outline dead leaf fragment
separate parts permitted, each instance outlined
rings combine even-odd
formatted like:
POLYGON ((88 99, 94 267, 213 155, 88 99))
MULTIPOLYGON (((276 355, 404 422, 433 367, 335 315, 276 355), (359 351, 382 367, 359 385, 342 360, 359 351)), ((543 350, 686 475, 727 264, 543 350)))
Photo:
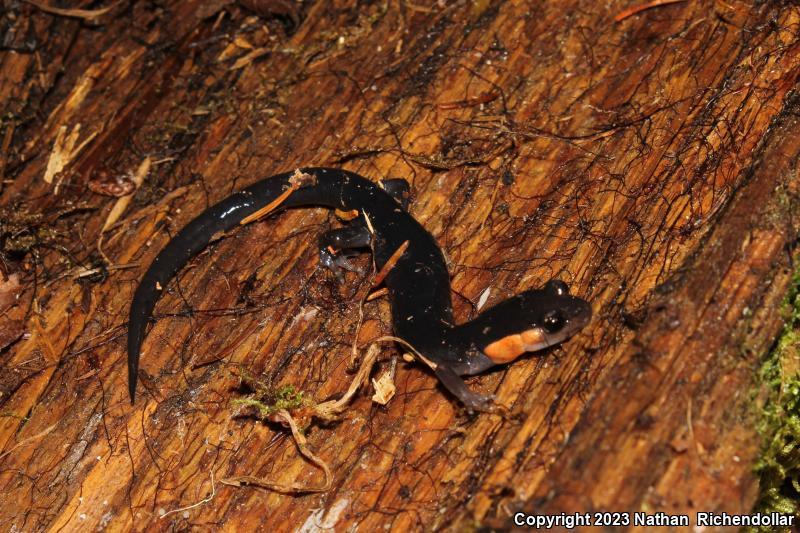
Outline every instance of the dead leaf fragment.
POLYGON ((5 312, 12 307, 17 301, 22 291, 22 287, 19 281, 19 274, 13 273, 5 281, 0 273, 0 350, 2 350, 11 343, 15 342, 24 334, 23 321, 12 317, 5 312))
POLYGON ((122 196, 116 201, 108 215, 100 232, 97 244, 98 251, 109 266, 112 263, 103 251, 102 247, 104 232, 116 223, 129 204, 135 191, 139 188, 148 174, 151 166, 151 159, 148 155, 141 163, 132 177, 133 187, 129 194, 122 196))
POLYGON ((101 231, 103 232, 117 221, 129 204, 135 191, 140 187, 148 173, 151 166, 151 159, 148 155, 139 166, 133 176, 132 180, 134 188, 129 193, 119 198, 115 203, 108 215, 101 231))
MULTIPOLYGON (((0 351, 5 349, 9 345, 21 338, 25 332, 22 320, 10 319, 6 317, 0 317, 0 351)), ((0 390, 2 390, 2 380, 0 380, 0 390)))
POLYGON ((53 177, 64 169, 86 145, 96 136, 97 132, 93 133, 83 141, 80 145, 76 145, 80 135, 80 123, 77 123, 70 133, 67 133, 67 125, 62 125, 59 129, 54 144, 53 149, 50 154, 43 180, 49 184, 53 182, 53 177))
POLYGON ((392 399, 396 391, 396 389, 390 370, 380 375, 378 379, 372 379, 372 383, 376 393, 371 397, 372 401, 381 405, 385 405, 392 399))
POLYGON ((238 59, 230 68, 230 70, 235 70, 240 69, 248 65, 256 59, 270 52, 270 49, 261 47, 252 50, 243 56, 238 59))
POLYGON ((13 305, 17 300, 21 291, 21 286, 19 282, 19 275, 16 273, 12 273, 5 282, 0 274, 0 312, 4 311, 13 305))
POLYGON ((137 187, 130 175, 118 175, 112 176, 107 172, 101 171, 87 183, 88 188, 94 193, 106 196, 117 197, 117 198, 128 195, 134 192, 137 187))

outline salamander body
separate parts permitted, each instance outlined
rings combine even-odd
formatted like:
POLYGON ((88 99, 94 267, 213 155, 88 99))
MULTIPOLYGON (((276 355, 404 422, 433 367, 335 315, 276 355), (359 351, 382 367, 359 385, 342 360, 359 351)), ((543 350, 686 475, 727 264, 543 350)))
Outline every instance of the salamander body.
POLYGON ((591 308, 585 300, 571 295, 563 281, 551 280, 540 289, 525 291, 481 313, 469 322, 454 326, 449 277, 443 255, 434 238, 405 210, 397 181, 385 189, 365 178, 348 171, 324 168, 306 168, 296 172, 280 174, 261 180, 214 205, 199 215, 176 234, 156 257, 138 285, 131 304, 127 346, 130 398, 134 402, 141 347, 156 302, 172 277, 216 235, 233 229, 259 210, 279 200, 281 209, 311 206, 322 206, 343 211, 358 211, 358 216, 345 227, 330 232, 322 237, 321 257, 323 263, 336 271, 345 264, 340 253, 352 249, 371 248, 378 270, 391 260, 396 262, 388 271, 385 281, 391 306, 394 334, 412 346, 432 369, 444 386, 469 409, 484 410, 492 408, 491 398, 471 392, 460 377, 480 373, 494 366, 512 361, 524 353, 539 350, 562 342, 588 323, 591 317, 591 308), (407 242, 406 249, 399 257, 391 257, 407 242), (299 187, 295 179, 304 175, 305 180, 299 187))

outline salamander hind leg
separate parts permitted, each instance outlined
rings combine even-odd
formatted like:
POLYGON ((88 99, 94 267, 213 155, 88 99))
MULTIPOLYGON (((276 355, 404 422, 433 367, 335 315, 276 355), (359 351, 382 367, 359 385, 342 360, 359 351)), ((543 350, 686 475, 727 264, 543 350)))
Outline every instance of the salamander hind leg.
POLYGON ((332 271, 340 282, 344 281, 343 271, 358 271, 358 269, 351 265, 347 258, 357 250, 362 250, 370 247, 372 236, 366 226, 361 221, 354 221, 350 225, 340 228, 333 229, 326 232, 320 237, 320 262, 323 266, 332 271))

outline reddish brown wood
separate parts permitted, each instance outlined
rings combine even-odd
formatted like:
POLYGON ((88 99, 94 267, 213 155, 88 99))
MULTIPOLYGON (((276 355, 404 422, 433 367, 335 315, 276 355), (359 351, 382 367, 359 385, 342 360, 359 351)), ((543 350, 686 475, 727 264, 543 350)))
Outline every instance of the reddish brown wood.
MULTIPOLYGON (((0 21, 8 37, 0 54, 0 240, 6 247, 10 216, 38 231, 28 254, 4 254, 3 272, 21 276, 20 297, 0 309, 0 523, 7 530, 294 530, 302 526, 468 530, 482 524, 506 526, 516 510, 543 513, 586 511, 749 512, 758 486, 751 473, 758 449, 752 405, 754 369, 780 327, 779 303, 789 281, 788 259, 797 237, 798 7, 779 3, 685 2, 659 6, 613 21, 642 2, 305 3, 282 19, 260 18, 234 2, 123 2, 102 17, 86 21, 42 12, 30 4, 10 2, 0 21), (592 302, 596 318, 565 346, 470 381, 470 387, 495 396, 513 415, 467 417, 420 364, 398 364, 397 395, 385 408, 372 404, 366 391, 341 422, 310 428, 307 443, 332 468, 333 488, 325 494, 291 496, 220 485, 220 478, 246 475, 319 486, 319 471, 303 460, 282 428, 235 417, 236 375, 242 368, 276 386, 290 384, 321 401, 346 391, 351 346, 390 332, 385 298, 366 303, 363 329, 356 331, 358 308, 370 281, 351 275, 343 287, 317 268, 316 238, 335 219, 321 210, 295 211, 252 224, 211 245, 169 286, 144 349, 139 401, 132 407, 127 397, 124 339, 130 295, 146 266, 174 232, 213 202, 262 177, 304 165, 338 165, 374 178, 405 176, 413 185, 412 213, 435 235, 449 259, 457 316, 464 320, 487 288, 490 304, 556 276, 592 302), (101 263, 97 239, 116 198, 96 194, 98 182, 135 173, 147 156, 152 169, 120 221, 104 234, 102 248, 113 267, 103 281, 78 277, 101 263), (43 178, 59 131, 87 143, 49 184, 43 178)), ((60 8, 98 8, 77 1, 60 8)))

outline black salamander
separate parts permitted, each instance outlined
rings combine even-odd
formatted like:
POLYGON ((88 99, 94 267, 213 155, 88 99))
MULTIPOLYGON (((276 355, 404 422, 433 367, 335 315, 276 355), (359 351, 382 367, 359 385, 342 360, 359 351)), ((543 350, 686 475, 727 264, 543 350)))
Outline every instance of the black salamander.
POLYGON ((137 288, 131 305, 127 344, 129 391, 132 403, 135 397, 141 345, 156 302, 172 277, 216 235, 234 229, 245 219, 283 196, 279 209, 309 206, 322 206, 343 211, 357 211, 359 215, 346 226, 326 233, 321 239, 321 262, 338 274, 347 265, 343 252, 371 247, 377 269, 383 267, 407 240, 408 246, 384 278, 391 307, 394 334, 408 343, 423 357, 445 387, 470 410, 490 410, 493 404, 490 397, 477 394, 468 389, 461 377, 477 374, 497 365, 508 363, 526 352, 532 352, 563 342, 590 321, 591 307, 585 300, 571 295, 563 281, 551 280, 540 289, 525 291, 488 309, 464 324, 454 325, 451 302, 449 277, 444 258, 434 239, 404 208, 403 194, 409 189, 405 180, 388 180, 383 188, 363 177, 344 170, 320 168, 301 169, 307 181, 286 195, 298 173, 285 173, 264 179, 228 197, 200 214, 171 239, 150 265, 137 288))

